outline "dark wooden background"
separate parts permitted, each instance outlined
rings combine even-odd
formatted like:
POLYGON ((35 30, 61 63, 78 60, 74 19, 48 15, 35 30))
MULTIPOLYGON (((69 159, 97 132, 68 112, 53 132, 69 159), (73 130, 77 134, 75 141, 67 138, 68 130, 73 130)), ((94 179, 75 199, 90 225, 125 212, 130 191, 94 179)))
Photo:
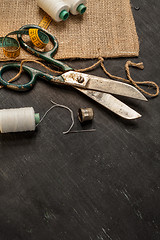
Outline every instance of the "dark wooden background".
MULTIPOLYGON (((70 124, 70 114, 65 110, 57 108, 50 112, 35 132, 4 134, 0 134, 0 240, 126 240, 160 240, 160 98, 158 97, 145 102, 123 98, 126 103, 142 114, 142 118, 132 121, 126 121, 118 117, 81 94, 69 88, 55 87, 40 80, 32 91, 25 93, 19 93, 3 89, 0 93, 0 108, 17 108, 31 106, 42 115, 51 106, 50 99, 71 108, 74 112, 75 120, 74 130, 96 128, 96 132, 62 135, 63 131, 67 130, 70 124), (77 118, 77 111, 79 107, 93 107, 95 115, 94 121, 82 127, 77 118)), ((143 61, 145 66, 143 71, 135 69, 131 70, 132 77, 136 80, 152 80, 159 84, 160 72, 160 46, 159 42, 160 36, 160 1, 154 0, 132 0, 132 7, 140 42, 140 57, 130 59, 136 62, 143 61), (140 7, 139 11, 134 9, 134 7, 140 7)), ((110 72, 116 75, 125 77, 124 64, 129 59, 105 59, 105 65, 110 72)), ((67 61, 72 67, 80 68, 90 66, 95 60, 80 61, 67 61)), ((92 74, 105 77, 102 69, 98 68, 90 73, 92 74)))

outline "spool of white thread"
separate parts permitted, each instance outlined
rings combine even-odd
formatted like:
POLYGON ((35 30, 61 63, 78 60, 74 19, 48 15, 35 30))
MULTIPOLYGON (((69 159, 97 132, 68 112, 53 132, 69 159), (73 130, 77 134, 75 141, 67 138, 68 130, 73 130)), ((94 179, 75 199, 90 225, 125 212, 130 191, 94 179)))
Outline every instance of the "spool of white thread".
POLYGON ((37 0, 38 2, 39 7, 41 8, 56 21, 59 22, 63 20, 65 21, 69 16, 69 5, 65 2, 62 0, 37 0))
POLYGON ((26 108, 8 109, 4 109, 0 110, 0 129, 1 133, 15 132, 30 131, 34 131, 37 123, 39 122, 39 114, 35 114, 33 107, 26 107, 26 108))
POLYGON ((86 1, 87 0, 64 0, 66 4, 67 3, 69 5, 70 11, 73 15, 81 14, 82 15, 86 10, 86 5, 85 7, 86 1))

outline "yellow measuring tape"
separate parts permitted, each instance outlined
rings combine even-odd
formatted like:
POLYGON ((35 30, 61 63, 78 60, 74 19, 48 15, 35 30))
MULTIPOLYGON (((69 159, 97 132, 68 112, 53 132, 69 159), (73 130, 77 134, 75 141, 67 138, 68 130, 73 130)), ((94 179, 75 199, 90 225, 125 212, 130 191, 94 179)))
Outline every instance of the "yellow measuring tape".
MULTIPOLYGON (((12 32, 3 37, 0 38, 0 48, 1 46, 6 57, 11 58, 17 58, 20 54, 20 46, 19 42, 15 39, 11 37, 9 37, 10 35, 21 34, 29 35, 30 39, 34 45, 35 46, 38 48, 43 49, 48 44, 49 40, 48 36, 44 33, 40 31, 41 30, 34 28, 32 28, 28 30, 21 30, 12 32)), ((47 29, 50 24, 52 20, 52 18, 48 15, 46 14, 43 18, 39 25, 42 28, 47 29)))
POLYGON ((46 14, 43 18, 39 25, 41 27, 45 29, 47 29, 52 21, 52 18, 48 15, 46 14))
POLYGON ((41 49, 45 48, 45 46, 46 46, 48 42, 46 42, 42 41, 39 35, 39 31, 40 33, 39 29, 35 29, 37 28, 33 29, 29 29, 29 35, 32 42, 35 46, 41 49))
POLYGON ((13 38, 7 37, 5 38, 1 38, 0 41, 1 44, 0 45, 2 46, 4 54, 9 58, 15 58, 19 56, 20 54, 20 46, 17 40, 13 38))

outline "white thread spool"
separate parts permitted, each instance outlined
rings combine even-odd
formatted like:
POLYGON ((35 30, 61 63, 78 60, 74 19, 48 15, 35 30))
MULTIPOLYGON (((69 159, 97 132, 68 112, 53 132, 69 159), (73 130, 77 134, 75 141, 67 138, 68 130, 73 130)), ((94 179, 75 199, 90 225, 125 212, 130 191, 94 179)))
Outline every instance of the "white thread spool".
POLYGON ((63 20, 65 21, 69 16, 69 5, 62 0, 37 0, 38 2, 39 7, 41 8, 56 21, 59 22, 63 20))
POLYGON ((85 7, 86 1, 87 0, 64 0, 66 4, 67 3, 69 5, 70 11, 73 15, 81 14, 82 15, 86 10, 86 5, 85 7))
POLYGON ((0 110, 0 129, 1 133, 15 132, 28 131, 34 131, 37 123, 39 122, 39 114, 35 114, 34 109, 31 107, 26 107, 26 108, 8 109, 4 109, 0 110))

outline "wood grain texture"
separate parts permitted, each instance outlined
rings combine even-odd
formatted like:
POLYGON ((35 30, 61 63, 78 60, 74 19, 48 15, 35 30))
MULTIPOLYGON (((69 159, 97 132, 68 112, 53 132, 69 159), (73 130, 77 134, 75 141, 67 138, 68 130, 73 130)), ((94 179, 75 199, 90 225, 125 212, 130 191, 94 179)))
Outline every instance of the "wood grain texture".
MULTIPOLYGON (((57 108, 50 112, 36 131, 31 133, 0 134, 0 240, 7 240, 114 240, 160 240, 160 212, 159 208, 160 194, 160 104, 159 98, 149 99, 148 103, 129 99, 120 98, 141 114, 142 118, 135 121, 124 121, 71 88, 53 86, 39 80, 34 89, 26 93, 13 92, 6 89, 0 91, 1 108, 33 106, 36 111, 42 115, 51 105, 49 101, 52 99, 58 103, 67 105, 74 111, 75 119, 74 130, 81 129, 96 128, 96 132, 90 133, 70 134, 63 136, 62 131, 67 130, 70 123, 70 116, 67 111, 57 108), (90 107, 94 109, 95 117, 93 122, 85 126, 81 126, 76 117, 77 112, 79 107, 90 107)), ((159 40, 160 36, 159 25, 159 14, 160 2, 155 0, 149 1, 145 0, 141 1, 132 1, 133 10, 140 42, 140 56, 131 60, 137 62, 143 61, 145 67, 143 71, 135 69, 131 70, 132 77, 136 80, 153 80, 159 85, 160 70, 159 66, 160 58, 159 54, 160 50, 159 40), (136 11, 133 6, 139 6, 140 10, 136 11)), ((105 65, 110 72, 124 77, 124 65, 127 59, 114 59, 105 61, 105 65)), ((70 65, 77 68, 89 66, 94 60, 85 61, 67 61, 70 65)), ((104 77, 105 75, 99 67, 90 73, 104 77)))

